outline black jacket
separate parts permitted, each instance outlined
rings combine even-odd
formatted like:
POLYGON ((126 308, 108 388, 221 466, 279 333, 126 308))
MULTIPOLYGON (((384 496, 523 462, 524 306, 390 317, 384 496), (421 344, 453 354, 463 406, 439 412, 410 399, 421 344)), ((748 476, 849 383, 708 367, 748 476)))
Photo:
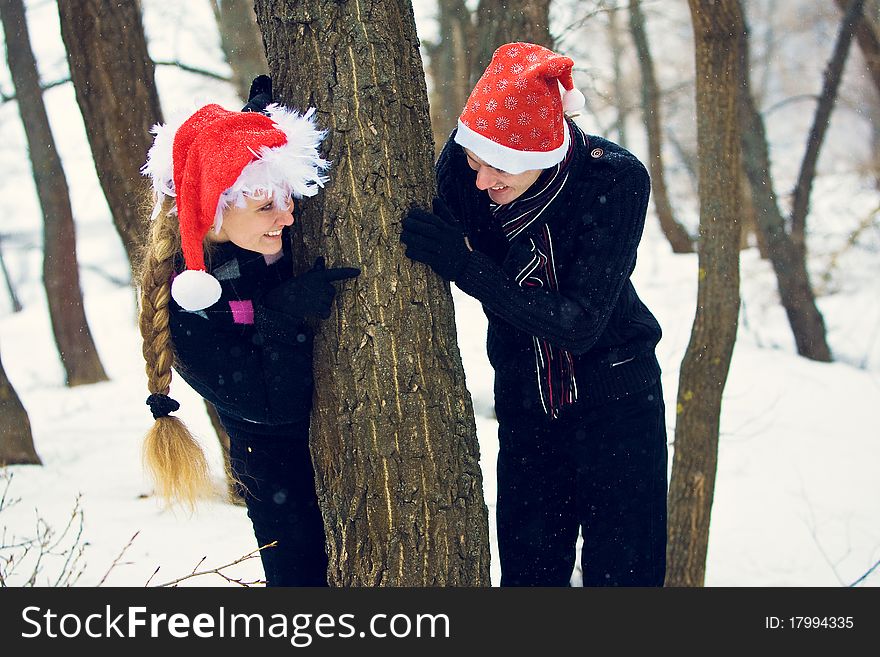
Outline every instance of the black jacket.
POLYGON ((662 335, 658 322, 636 294, 630 278, 635 266, 637 247, 642 234, 650 189, 649 175, 642 164, 630 152, 600 137, 588 136, 586 147, 576 128, 572 131, 575 147, 569 167, 569 181, 550 206, 527 231, 509 243, 489 211, 489 196, 475 187, 476 174, 468 165, 462 148, 450 136, 437 163, 438 193, 463 224, 474 250, 462 275, 455 281, 461 290, 482 302, 489 323, 487 343, 488 357, 496 373, 495 390, 498 417, 525 412, 543 412, 537 385, 533 335, 573 354, 578 393, 577 406, 584 407, 620 398, 651 385, 661 373, 653 350, 662 335), (552 233, 559 291, 538 287, 522 288, 513 279, 532 258, 528 237, 539 232, 545 222, 552 233))
MULTIPOLYGON (((175 369, 192 388, 216 407, 222 423, 229 433, 244 431, 248 433, 281 435, 289 432, 291 424, 307 422, 311 411, 313 385, 312 368, 313 332, 302 320, 264 307, 259 300, 266 291, 292 275, 292 266, 288 247, 280 260, 268 266, 262 255, 242 249, 230 243, 217 245, 211 256, 210 271, 221 282, 222 294, 218 302, 202 311, 188 312, 170 300, 170 329, 176 357, 175 369)), ((288 243, 286 228, 283 243, 288 243)))

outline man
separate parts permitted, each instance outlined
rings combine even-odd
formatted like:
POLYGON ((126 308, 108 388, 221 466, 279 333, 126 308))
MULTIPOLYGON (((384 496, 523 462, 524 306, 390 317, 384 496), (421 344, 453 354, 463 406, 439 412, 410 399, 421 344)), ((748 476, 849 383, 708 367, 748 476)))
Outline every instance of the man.
POLYGON ((497 523, 502 586, 566 586, 570 581, 579 529, 583 535, 582 566, 584 586, 662 586, 665 576, 667 455, 664 404, 655 347, 662 333, 656 320, 637 295, 631 281, 651 187, 646 169, 631 153, 603 138, 585 135, 563 112, 581 108, 585 100, 572 84, 572 60, 532 43, 512 43, 499 47, 471 95, 437 163, 438 195, 431 214, 414 208, 404 220, 401 239, 410 258, 426 264, 482 303, 488 318, 487 354, 495 372, 495 402, 499 428, 497 523))

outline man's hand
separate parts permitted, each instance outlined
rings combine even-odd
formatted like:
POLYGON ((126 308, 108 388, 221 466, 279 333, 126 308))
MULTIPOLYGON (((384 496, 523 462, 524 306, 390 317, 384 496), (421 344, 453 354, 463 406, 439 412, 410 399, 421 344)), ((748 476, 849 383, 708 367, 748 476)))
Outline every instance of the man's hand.
POLYGON ((456 280, 464 270, 471 252, 460 224, 442 200, 438 198, 433 203, 434 214, 417 208, 412 208, 402 223, 403 228, 400 239, 407 247, 405 254, 410 258, 428 265, 439 275, 450 282, 456 280))

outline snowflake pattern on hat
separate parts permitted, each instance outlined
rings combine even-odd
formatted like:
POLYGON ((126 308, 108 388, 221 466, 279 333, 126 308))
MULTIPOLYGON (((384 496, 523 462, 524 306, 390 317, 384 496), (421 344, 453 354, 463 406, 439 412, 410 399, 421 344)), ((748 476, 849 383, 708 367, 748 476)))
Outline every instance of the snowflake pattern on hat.
POLYGON ((572 74, 573 60, 535 44, 518 42, 506 44, 498 48, 481 78, 475 86, 460 116, 455 141, 492 166, 512 174, 531 169, 543 169, 558 163, 565 155, 570 138, 562 113, 583 107, 583 96, 573 85, 572 74))

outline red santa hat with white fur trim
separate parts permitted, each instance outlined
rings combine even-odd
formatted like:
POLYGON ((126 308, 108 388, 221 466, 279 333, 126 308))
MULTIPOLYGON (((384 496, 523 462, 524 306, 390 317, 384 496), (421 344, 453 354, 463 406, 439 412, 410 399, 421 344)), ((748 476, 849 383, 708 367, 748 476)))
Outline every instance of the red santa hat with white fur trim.
POLYGON ((586 102, 583 94, 574 87, 572 76, 573 60, 536 44, 517 42, 500 46, 494 53, 490 63, 474 88, 459 118, 455 141, 472 152, 489 165, 512 174, 550 167, 563 160, 568 149, 570 136, 563 112, 580 110, 586 102))
POLYGON ((318 148, 326 132, 316 128, 314 107, 303 115, 276 104, 267 106, 266 113, 229 111, 216 104, 208 104, 180 122, 153 126, 155 138, 142 172, 151 177, 157 201, 153 216, 157 215, 166 196, 174 197, 186 270, 175 277, 171 289, 172 298, 183 308, 192 311, 204 309, 217 302, 221 293, 220 283, 205 270, 203 242, 210 228, 219 233, 224 210, 232 204, 243 206, 246 197, 299 198, 315 195, 328 178, 324 175, 330 164, 320 156, 318 148))

